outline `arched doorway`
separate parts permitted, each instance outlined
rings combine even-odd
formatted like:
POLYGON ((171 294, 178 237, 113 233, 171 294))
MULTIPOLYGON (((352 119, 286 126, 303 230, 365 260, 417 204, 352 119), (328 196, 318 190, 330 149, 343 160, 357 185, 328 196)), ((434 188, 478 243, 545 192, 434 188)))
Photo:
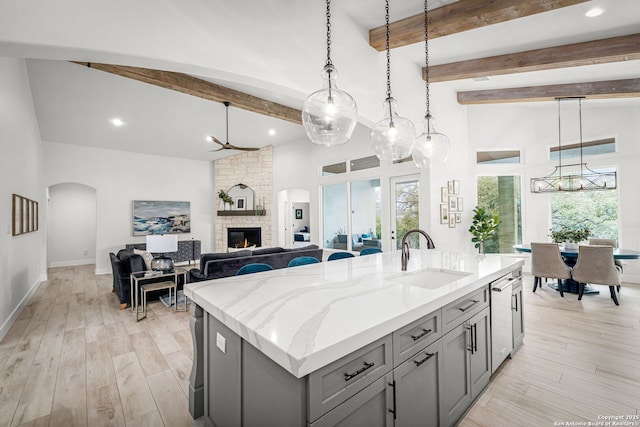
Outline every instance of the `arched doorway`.
POLYGON ((288 189, 280 191, 277 195, 278 213, 278 244, 283 247, 304 246, 310 244, 312 233, 310 227, 310 191, 303 189, 288 189))
POLYGON ((48 187, 48 200, 47 267, 54 267, 78 265, 95 264, 96 258, 97 201, 95 188, 80 183, 62 183, 48 187))

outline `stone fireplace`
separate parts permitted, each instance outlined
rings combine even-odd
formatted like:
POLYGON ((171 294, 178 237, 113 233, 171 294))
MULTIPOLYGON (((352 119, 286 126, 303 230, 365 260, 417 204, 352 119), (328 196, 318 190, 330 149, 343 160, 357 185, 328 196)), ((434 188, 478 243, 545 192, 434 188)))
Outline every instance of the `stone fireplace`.
POLYGON ((227 242, 229 248, 239 248, 255 246, 258 247, 262 246, 261 231, 261 227, 234 227, 236 228, 229 227, 227 230, 227 242))
MULTIPOLYGON (((229 239, 228 230, 236 228, 260 228, 260 246, 269 248, 273 243, 273 206, 272 201, 273 197, 272 182, 272 146, 266 146, 257 151, 242 152, 234 155, 215 160, 214 165, 215 192, 213 196, 218 203, 217 194, 220 189, 228 192, 230 188, 241 183, 251 188, 254 192, 254 198, 255 204, 260 204, 266 212, 261 215, 256 215, 250 211, 237 213, 227 212, 223 215, 217 212, 215 213, 214 238, 213 252, 226 252, 231 245, 229 239)), ((217 210, 222 208, 216 205, 217 210)))

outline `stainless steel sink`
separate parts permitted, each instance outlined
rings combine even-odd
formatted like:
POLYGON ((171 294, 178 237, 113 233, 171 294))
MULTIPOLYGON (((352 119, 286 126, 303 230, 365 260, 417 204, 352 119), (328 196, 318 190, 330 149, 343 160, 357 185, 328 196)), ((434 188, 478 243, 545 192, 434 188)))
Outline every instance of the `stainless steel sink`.
POLYGON ((399 276, 390 278, 390 281, 397 282, 403 285, 406 285, 420 287, 428 289, 435 289, 468 276, 473 273, 433 268, 429 268, 411 272, 404 272, 399 276))

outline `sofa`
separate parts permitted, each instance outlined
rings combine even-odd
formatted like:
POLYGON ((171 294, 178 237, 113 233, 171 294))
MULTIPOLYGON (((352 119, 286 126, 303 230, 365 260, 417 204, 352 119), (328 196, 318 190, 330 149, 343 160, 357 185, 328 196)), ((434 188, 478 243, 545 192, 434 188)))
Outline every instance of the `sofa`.
POLYGON ((311 245, 287 249, 280 247, 260 248, 253 250, 243 250, 226 253, 206 253, 201 255, 199 268, 194 268, 189 271, 189 278, 190 282, 194 282, 232 276, 244 265, 254 263, 263 263, 271 265, 275 269, 286 268, 291 260, 297 257, 304 256, 308 256, 313 257, 321 261, 323 254, 323 250, 316 245, 311 245))

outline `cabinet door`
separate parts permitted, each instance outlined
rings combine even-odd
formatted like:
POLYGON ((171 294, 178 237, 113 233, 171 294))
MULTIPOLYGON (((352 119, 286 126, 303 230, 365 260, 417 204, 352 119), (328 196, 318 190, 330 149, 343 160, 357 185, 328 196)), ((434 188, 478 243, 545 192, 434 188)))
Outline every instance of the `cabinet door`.
POLYGON ((443 366, 443 376, 441 400, 441 424, 444 426, 450 426, 460 418, 472 401, 470 383, 469 361, 470 353, 470 331, 472 327, 466 322, 454 328, 442 338, 443 354, 442 362, 443 366))
POLYGON ((437 341, 402 364, 394 370, 396 411, 395 427, 411 427, 415 426, 432 427, 440 427, 440 405, 441 383, 443 376, 443 358, 441 341, 437 341))
POLYGON ((470 368, 471 390, 471 396, 472 400, 476 398, 483 389, 488 385, 491 374, 491 343, 490 320, 490 309, 487 307, 468 321, 471 327, 471 339, 472 351, 470 351, 470 368))
POLYGON ((515 352, 523 342, 524 334, 524 322, 523 299, 522 301, 523 293, 523 286, 521 285, 514 288, 512 292, 512 309, 513 331, 513 348, 515 352))
POLYGON ((310 424, 310 427, 328 427, 332 426, 349 427, 359 427, 363 426, 380 427, 394 427, 393 413, 389 410, 393 408, 393 375, 391 372, 377 380, 352 397, 335 408, 314 422, 310 424))

